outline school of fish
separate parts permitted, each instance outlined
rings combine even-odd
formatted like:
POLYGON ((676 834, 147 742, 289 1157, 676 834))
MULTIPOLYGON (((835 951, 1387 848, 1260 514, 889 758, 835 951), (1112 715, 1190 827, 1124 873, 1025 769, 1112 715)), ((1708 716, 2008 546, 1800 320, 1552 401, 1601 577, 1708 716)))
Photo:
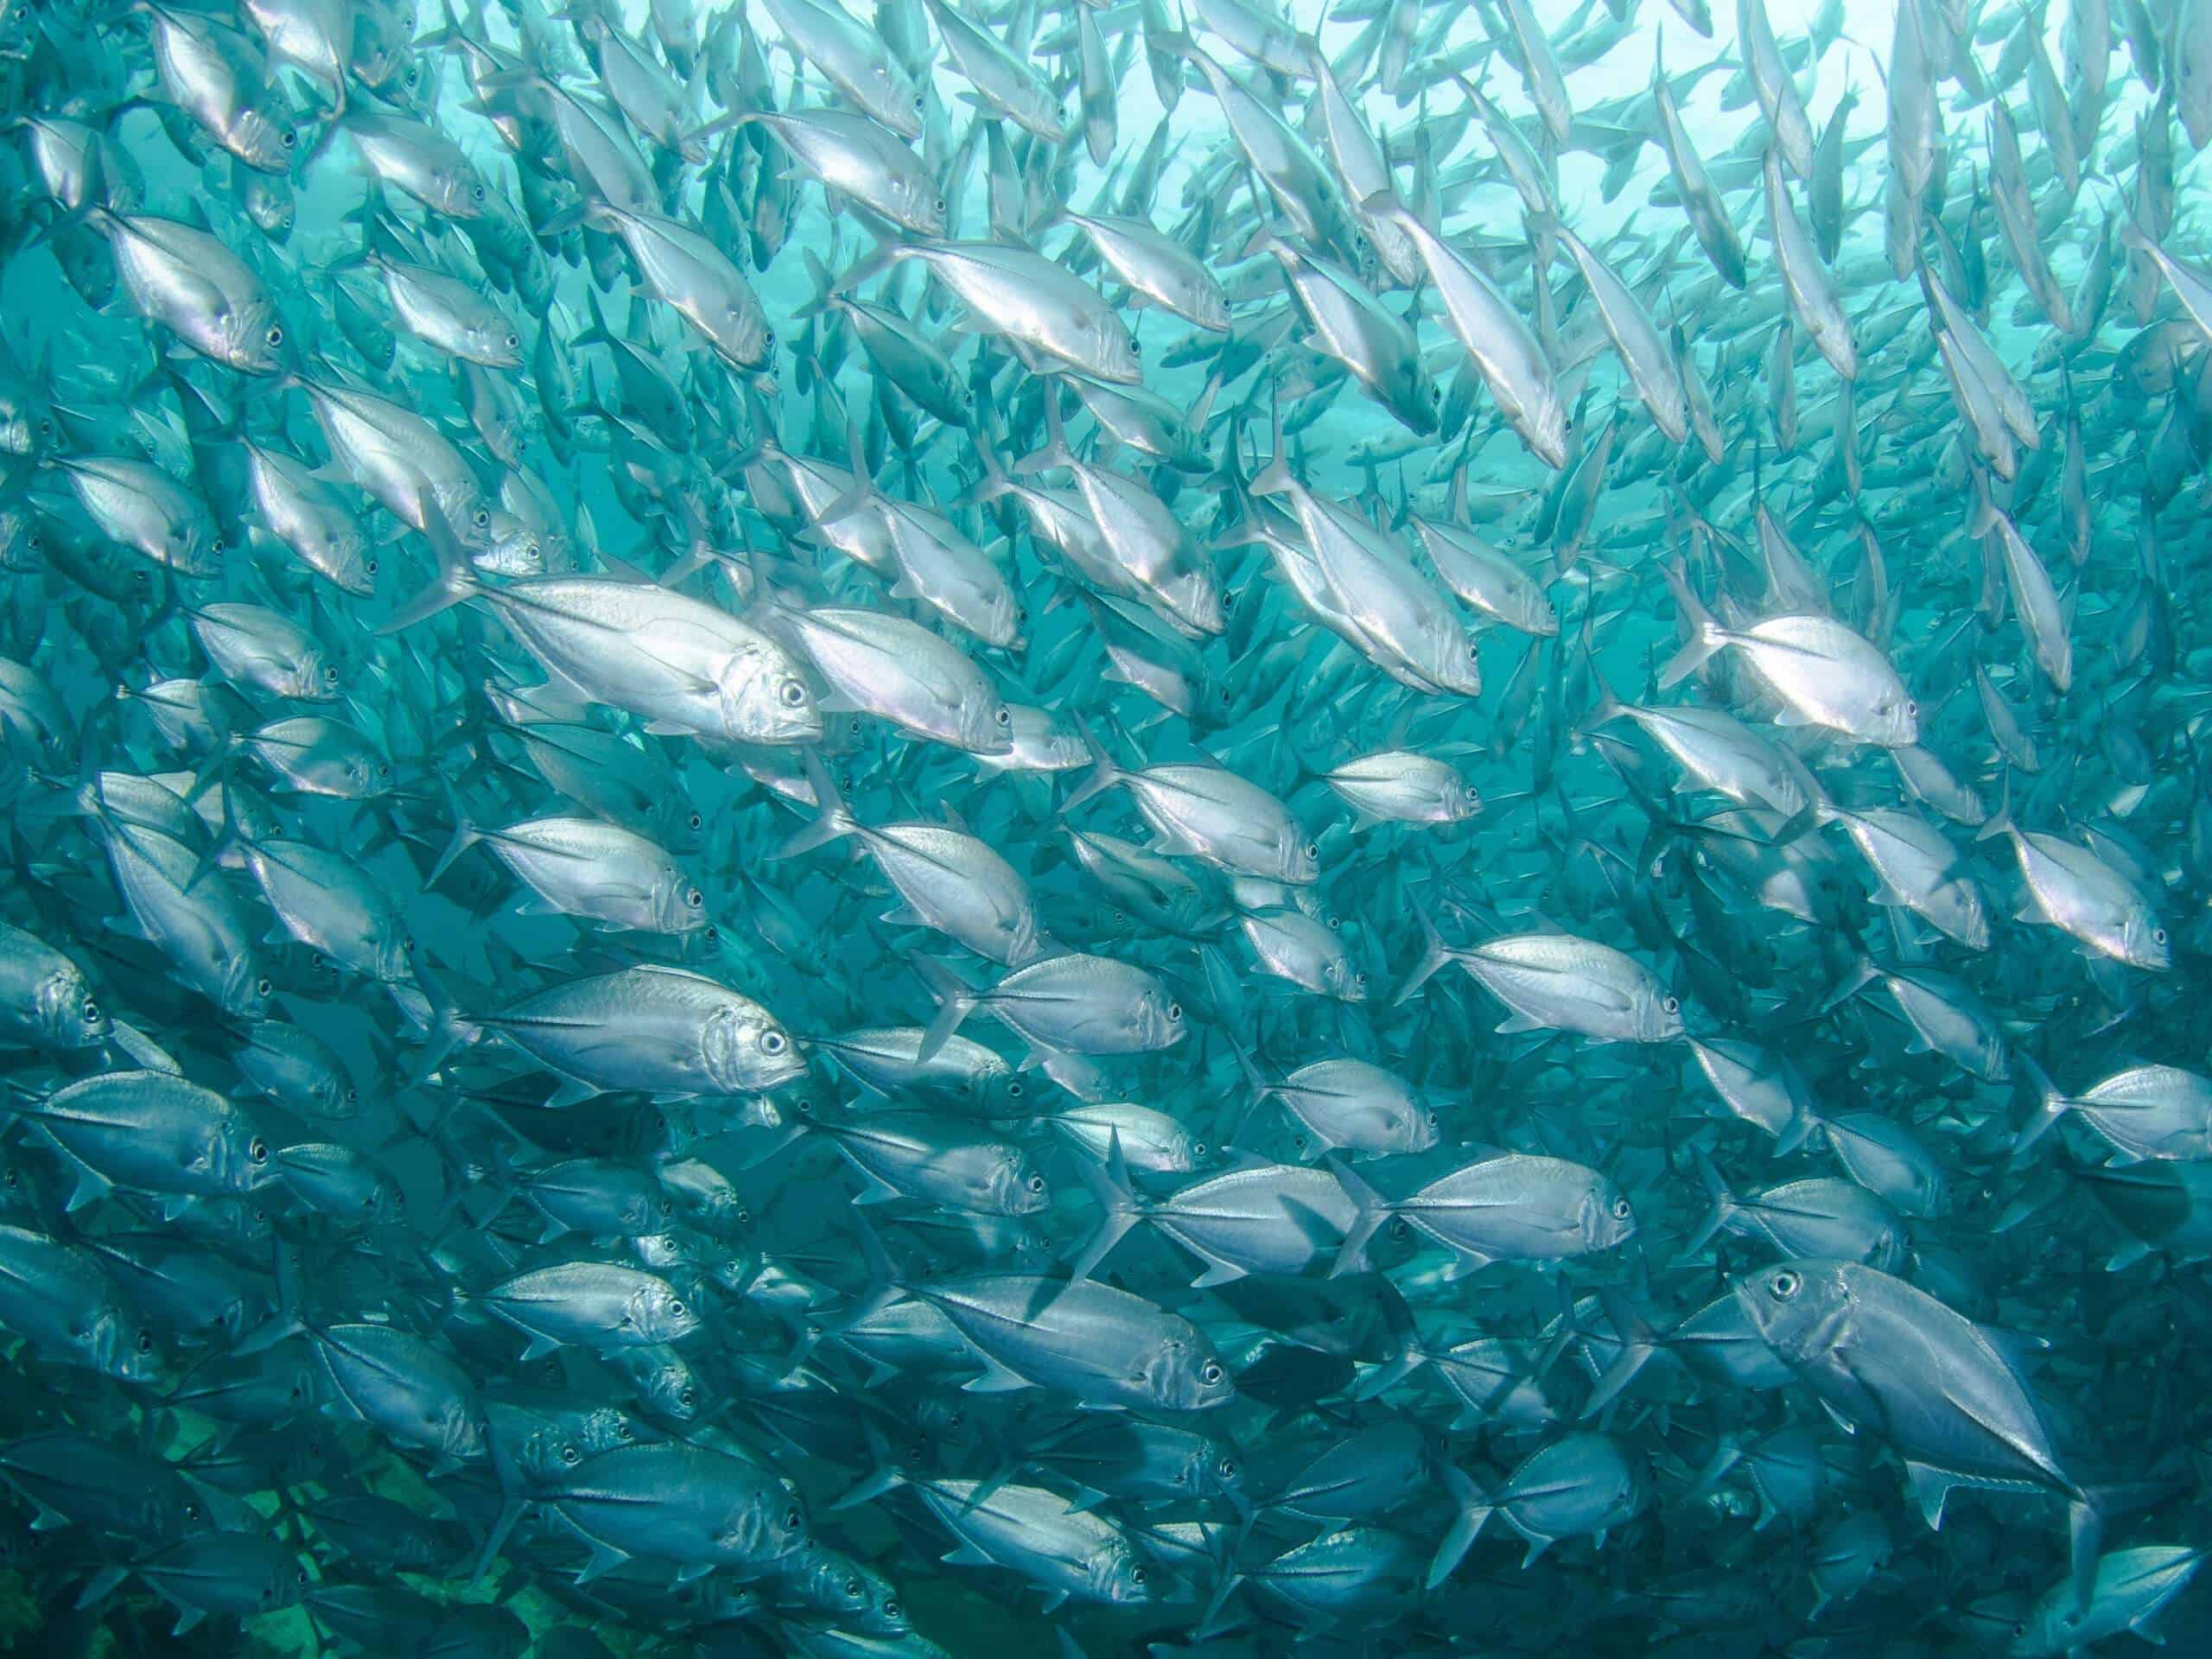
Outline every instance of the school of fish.
POLYGON ((1281 1654, 2073 1655, 2129 1632, 2212 1652, 2191 1586, 2212 1524, 2212 264, 2191 175, 2212 133, 2212 0, 1768 2, 1472 0, 5 0, 0 6, 0 1618, 36 1652, 594 1656, 1281 1654))

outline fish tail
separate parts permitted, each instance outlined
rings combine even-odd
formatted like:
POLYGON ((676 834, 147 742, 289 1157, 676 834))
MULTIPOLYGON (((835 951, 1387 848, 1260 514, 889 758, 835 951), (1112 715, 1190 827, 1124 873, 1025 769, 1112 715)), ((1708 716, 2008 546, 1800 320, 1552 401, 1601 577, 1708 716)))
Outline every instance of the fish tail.
POLYGON ((1459 952, 1445 942, 1424 905, 1415 899, 1412 906, 1423 931, 1424 954, 1409 976, 1393 998, 1391 1007, 1400 1006, 1410 999, 1433 975, 1458 957, 1459 952))
POLYGON ((440 773, 439 781, 447 798, 454 823, 454 830, 425 882, 426 888, 435 887, 454 862, 470 848, 484 838, 484 831, 467 817, 465 809, 449 781, 440 773))
POLYGON ((1656 684, 1662 690, 1669 689, 1697 671, 1728 642, 1725 632, 1690 587, 1686 570, 1679 558, 1666 572, 1667 582, 1690 633, 1688 639, 1661 671, 1656 684))
POLYGON ((939 1052, 979 1002, 980 999, 949 967, 938 960, 917 956, 912 959, 916 972, 940 1006, 926 1030, 917 1053, 917 1063, 925 1062, 939 1052))
POLYGON ((1662 1334, 1647 1320, 1621 1289, 1609 1287, 1597 1292, 1622 1350, 1619 1356, 1593 1385, 1581 1414, 1586 1421, 1604 1411, 1662 1348, 1662 1334))
POLYGON ((1711 1207, 1700 1224, 1676 1257, 1677 1264, 1700 1253, 1740 1206, 1738 1199, 1702 1149, 1695 1154, 1700 1174, 1711 1200, 1711 1207))
POLYGON ((1329 1276, 1332 1278, 1366 1269, 1366 1248, 1376 1230, 1394 1212, 1393 1208, 1375 1189, 1351 1171, 1342 1158, 1332 1153, 1325 1161, 1348 1199, 1357 1207, 1358 1215, 1346 1233, 1329 1276))
POLYGON ((1449 1577, 1486 1524, 1496 1507, 1471 1478, 1448 1461, 1440 1465, 1440 1476, 1458 1511, 1433 1557, 1425 1582, 1432 1590, 1449 1577))
POLYGON ((1110 1133, 1108 1159, 1103 1166, 1084 1157, 1077 1160, 1078 1171, 1103 1211, 1100 1224, 1070 1269, 1071 1281, 1086 1280, 1141 1217, 1141 1209, 1128 1177, 1117 1128, 1110 1133))
POLYGON ((448 519, 435 503, 426 499, 423 504, 426 518, 425 530, 438 560, 438 576, 378 627, 378 633, 387 635, 402 632, 483 592, 483 586, 474 573, 448 519))
POLYGON ((820 811, 813 821, 793 834, 769 855, 772 861, 796 856, 855 833, 858 826, 817 757, 810 749, 803 755, 803 764, 820 811))
POLYGON ((2037 1094, 2037 1103, 2026 1124, 2015 1135, 2012 1150, 2016 1155, 2027 1150, 2044 1136, 2073 1107, 2073 1103, 2061 1093, 2041 1067, 2023 1050, 2015 1051, 2014 1060, 2027 1074, 2028 1080, 2037 1094))
POLYGON ((1123 781, 1126 775, 1099 743, 1086 721, 1077 715, 1074 720, 1093 763, 1092 772, 1071 792, 1059 809, 1063 815, 1086 801, 1123 781))

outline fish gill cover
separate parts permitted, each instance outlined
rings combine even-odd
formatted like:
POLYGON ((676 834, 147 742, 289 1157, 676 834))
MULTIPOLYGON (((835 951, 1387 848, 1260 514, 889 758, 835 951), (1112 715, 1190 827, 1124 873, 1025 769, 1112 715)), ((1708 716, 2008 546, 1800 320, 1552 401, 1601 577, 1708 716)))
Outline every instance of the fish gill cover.
POLYGON ((901 0, 614 7, 605 0, 13 0, 0 8, 1 1046, 2 1643, 41 1654, 639 1655, 2067 1654, 2159 1622, 2197 1653, 2212 1219, 2206 556, 2212 296, 2195 156, 2212 137, 2212 0, 1599 4, 901 0))

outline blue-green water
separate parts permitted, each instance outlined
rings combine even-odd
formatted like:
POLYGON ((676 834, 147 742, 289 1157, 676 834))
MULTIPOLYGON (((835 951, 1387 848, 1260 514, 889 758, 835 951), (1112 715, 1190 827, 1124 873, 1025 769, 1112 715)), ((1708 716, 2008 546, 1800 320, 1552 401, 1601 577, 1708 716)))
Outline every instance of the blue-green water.
POLYGON ((0 11, 0 552, 8 874, 0 882, 0 1320, 13 1365, 0 1405, 0 1641, 37 1653, 874 1654, 1295 1652, 2072 1653, 2134 1631, 2203 1648, 2197 1409, 2212 1129, 2201 988, 2211 869, 2200 747, 2208 274, 2194 158, 2212 131, 2212 15, 2199 5, 1611 6, 881 5, 408 8, 381 0, 0 11))

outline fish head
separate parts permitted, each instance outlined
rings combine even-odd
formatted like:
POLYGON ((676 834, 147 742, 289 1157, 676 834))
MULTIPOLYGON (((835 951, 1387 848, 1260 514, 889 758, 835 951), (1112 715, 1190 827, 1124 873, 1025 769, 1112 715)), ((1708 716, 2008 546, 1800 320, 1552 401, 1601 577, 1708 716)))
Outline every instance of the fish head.
POLYGON ((700 1329, 701 1320, 696 1310, 673 1285, 657 1280, 641 1287, 633 1300, 632 1319, 636 1328, 653 1343, 675 1343, 700 1329))
POLYGON ((288 366, 288 332, 273 303, 264 296, 228 312, 219 327, 219 356, 230 367, 249 373, 273 373, 288 366))
POLYGON ((274 983, 254 957, 243 954, 232 959, 226 970, 219 1002, 225 1013, 238 1022, 253 1022, 266 1017, 270 998, 274 995, 274 983))
POLYGON ((252 108, 238 112, 225 137, 225 147, 249 166, 272 175, 289 173, 298 146, 298 133, 287 111, 280 108, 252 108))
POLYGON ((1395 1140, 1399 1149, 1405 1152, 1421 1152, 1433 1148, 1440 1142, 1440 1120, 1439 1112, 1415 1101, 1402 1116, 1396 1128, 1395 1140))
POLYGON ((995 694, 965 696, 959 712, 960 745, 970 753, 979 755, 999 755, 1010 753, 1014 747, 1014 713, 1011 706, 995 694))
POLYGON ((1176 1411, 1210 1409, 1227 1403, 1236 1393, 1233 1377, 1210 1344, 1194 1329, 1186 1336, 1173 1337, 1160 1344, 1145 1368, 1143 1378, 1153 1403, 1160 1409, 1176 1411))
POLYGON ((1201 568, 1181 572, 1160 583, 1159 594, 1179 620, 1205 635, 1218 635, 1226 631, 1226 617, 1218 587, 1211 570, 1201 568))
POLYGON ((672 864, 663 867, 655 882, 654 912, 661 931, 673 934, 686 933, 706 925, 705 896, 702 888, 672 864))
POLYGON ((2145 903, 2131 903, 2122 922, 2119 942, 2120 959, 2135 967, 2150 971, 2166 971, 2172 964, 2169 935, 2156 915, 2145 903))
POLYGON ((925 237, 938 238, 944 234, 949 207, 940 185, 932 180, 923 178, 906 183, 901 190, 901 200, 908 226, 925 237))
POLYGON ((1094 349, 1091 365, 1103 379, 1122 385, 1140 385, 1142 378, 1141 347, 1113 308, 1102 307, 1094 333, 1094 349))
POLYGON ((1147 1051, 1169 1047, 1181 1041, 1187 1033, 1187 1024, 1181 1006, 1163 988, 1154 987, 1145 990, 1139 997, 1135 1018, 1141 1046, 1147 1051))
POLYGON ((1011 1144, 1001 1147, 984 1181, 990 1205, 990 1212, 1010 1217, 1038 1214, 1048 1208, 1052 1201, 1051 1185, 1022 1149, 1011 1144))
POLYGON ((513 324, 502 319, 474 327, 469 332, 469 346, 477 360, 494 368, 509 369, 519 367, 522 362, 520 334, 513 324))
POLYGON ((1868 722, 1865 734, 1871 741, 1885 748, 1898 749, 1916 747, 1919 737, 1917 704, 1899 685, 1884 690, 1867 708, 1868 722))
POLYGON ((734 741, 778 745, 817 742, 824 734, 821 707, 803 675, 779 651, 735 653, 725 662, 716 686, 724 735, 734 741))
POLYGON ((730 1094, 752 1094, 771 1090, 805 1074, 806 1064, 791 1034, 761 1008, 732 1001, 716 1010, 707 1020, 702 1040, 703 1066, 717 1088, 730 1094))
POLYGON ((1449 626, 1443 629, 1434 656, 1433 667, 1428 677, 1442 690, 1469 697, 1479 696, 1482 686, 1478 636, 1474 632, 1449 626))
POLYGON ((96 1046, 106 1041, 112 1029, 109 1016, 74 964, 67 964, 50 973, 35 991, 35 1025, 50 1046, 65 1051, 96 1046))
POLYGON ((1348 1003, 1365 1003, 1369 995, 1369 976, 1348 954, 1340 951, 1328 960, 1321 974, 1328 995, 1338 1001, 1348 1003))
POLYGON ((1586 1249, 1595 1252, 1616 1248, 1635 1236, 1637 1223, 1631 1201, 1611 1180, 1601 1176, 1592 1181, 1581 1203, 1578 1217, 1579 1228, 1586 1249))
POLYGON ((1156 1592, 1152 1584, 1153 1574, 1130 1546, 1118 1539, 1100 1548, 1084 1564, 1089 1598, 1102 1602, 1122 1605, 1143 1604, 1152 1599, 1156 1592))
POLYGON ((1022 1116, 1030 1109, 1025 1103, 1029 1093, 1029 1084, 1020 1074, 1013 1071, 993 1057, 995 1063, 980 1067, 970 1080, 969 1090, 978 1115, 987 1118, 1022 1116))
POLYGON ((156 1381, 163 1372, 168 1359, 151 1329, 135 1311, 128 1308, 119 1300, 95 1311, 89 1325, 92 1367, 102 1374, 120 1381, 145 1384, 156 1381))
POLYGON ((806 1512, 798 1496, 779 1484, 772 1484, 758 1497, 739 1506, 716 1542, 741 1560, 750 1562, 781 1560, 801 1550, 810 1539, 806 1512))
POLYGON ((671 1421, 688 1423, 695 1418, 703 1402, 697 1378, 690 1365, 675 1351, 650 1346, 630 1351, 625 1370, 627 1380, 650 1408, 671 1421))
POLYGON ((1737 1310, 1773 1353, 1792 1364, 1818 1359, 1834 1347, 1853 1300, 1844 1263, 1831 1261, 1791 1260, 1747 1274, 1738 1281, 1732 1291, 1737 1310))
POLYGON ((1680 1000, 1655 982, 1636 992, 1635 1022, 1638 1041, 1665 1042, 1681 1039, 1684 1033, 1680 1000))

